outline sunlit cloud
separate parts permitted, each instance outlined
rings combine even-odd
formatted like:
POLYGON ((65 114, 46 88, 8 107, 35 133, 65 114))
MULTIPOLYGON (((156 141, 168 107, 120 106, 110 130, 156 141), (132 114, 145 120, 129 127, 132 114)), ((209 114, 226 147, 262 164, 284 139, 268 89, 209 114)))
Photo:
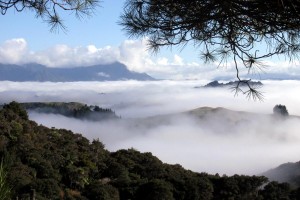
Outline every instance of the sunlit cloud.
POLYGON ((29 52, 27 47, 27 43, 25 39, 21 38, 16 38, 18 39, 13 39, 5 41, 4 43, 0 45, 0 62, 3 63, 15 64, 16 63, 26 63, 27 61, 27 59, 26 58, 29 52))

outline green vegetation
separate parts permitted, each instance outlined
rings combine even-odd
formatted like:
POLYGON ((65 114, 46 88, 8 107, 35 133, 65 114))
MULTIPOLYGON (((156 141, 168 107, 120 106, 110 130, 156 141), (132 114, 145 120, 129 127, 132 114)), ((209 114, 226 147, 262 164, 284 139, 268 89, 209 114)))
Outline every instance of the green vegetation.
POLYGON ((88 105, 76 102, 71 102, 67 103, 63 102, 33 102, 31 103, 21 103, 21 106, 25 108, 26 110, 31 111, 42 113, 48 113, 64 115, 64 116, 85 120, 98 121, 105 120, 121 118, 115 114, 115 112, 110 109, 105 108, 101 108, 98 106, 88 106, 88 105))
POLYGON ((10 186, 7 182, 7 172, 4 166, 3 161, 3 159, 0 164, 0 199, 3 200, 8 200, 10 199, 11 191, 12 188, 10 186))
POLYGON ((240 175, 228 176, 211 175, 204 173, 198 173, 187 170, 179 165, 173 165, 165 164, 150 153, 141 153, 135 149, 121 150, 114 152, 107 151, 99 140, 89 141, 81 135, 62 129, 47 128, 29 120, 25 111, 19 104, 13 102, 0 109, 0 158, 4 158, 6 168, 1 168, 0 173, 6 173, 5 185, 13 185, 11 192, 12 198, 25 199, 35 190, 36 199, 43 200, 49 199, 84 200, 93 199, 108 200, 130 199, 135 200, 143 199, 150 200, 194 200, 198 199, 209 200, 229 199, 233 200, 266 199, 299 199, 299 189, 292 190, 287 183, 282 184, 275 182, 267 183, 267 178, 260 176, 244 176, 240 175))

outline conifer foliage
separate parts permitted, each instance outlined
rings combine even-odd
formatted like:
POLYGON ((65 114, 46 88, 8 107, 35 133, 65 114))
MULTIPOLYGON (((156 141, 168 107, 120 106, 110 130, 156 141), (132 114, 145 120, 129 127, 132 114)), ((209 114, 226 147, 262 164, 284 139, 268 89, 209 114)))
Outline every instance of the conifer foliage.
POLYGON ((247 89, 243 89, 238 83, 234 89, 237 93, 245 93, 249 97, 261 99, 262 95, 256 88, 248 84, 248 80, 240 78, 240 69, 245 68, 250 72, 264 68, 262 60, 277 55, 283 55, 292 60, 298 57, 300 46, 300 0, 294 0, 214 0, 127 0, 121 19, 120 23, 130 36, 137 37, 149 36, 149 44, 150 48, 157 52, 163 46, 185 45, 190 42, 200 51, 200 57, 206 62, 218 62, 222 65, 227 63, 227 61, 233 61, 236 69, 236 76, 240 83, 247 84, 247 89))
POLYGON ((49 24, 51 31, 55 31, 59 28, 66 29, 66 27, 61 16, 64 12, 68 12, 71 14, 75 13, 76 18, 81 18, 93 14, 93 10, 97 7, 99 3, 98 0, 57 0, 59 1, 53 0, 0 0, 0 14, 5 15, 9 9, 17 12, 30 11, 34 12, 37 18, 41 18, 41 19, 49 24))

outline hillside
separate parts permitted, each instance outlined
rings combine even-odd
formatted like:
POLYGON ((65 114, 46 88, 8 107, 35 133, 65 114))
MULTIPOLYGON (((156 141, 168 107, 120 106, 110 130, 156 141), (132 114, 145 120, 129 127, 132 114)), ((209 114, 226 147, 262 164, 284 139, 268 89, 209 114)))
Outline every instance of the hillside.
POLYGON ((292 186, 296 187, 300 187, 300 160, 299 162, 293 163, 285 163, 273 169, 271 169, 261 174, 269 178, 269 180, 281 182, 287 182, 291 184, 292 186))
POLYGON ((15 65, 5 64, 0 64, 0 81, 37 81, 42 82, 46 81, 55 82, 62 82, 85 81, 106 81, 129 80, 154 80, 152 77, 144 73, 139 73, 128 70, 126 66, 117 62, 110 64, 89 66, 83 67, 54 68, 50 68, 42 65, 36 64, 15 65))
POLYGON ((33 102, 29 103, 21 103, 20 105, 25 108, 28 112, 35 112, 47 114, 57 114, 62 115, 68 117, 84 120, 97 121, 107 120, 114 119, 119 119, 120 117, 115 114, 115 112, 110 109, 105 108, 101 108, 98 106, 88 106, 88 105, 76 102, 71 102, 67 103, 63 102, 33 102))
POLYGON ((266 177, 235 175, 231 177, 192 172, 183 168, 179 165, 171 165, 163 163, 150 153, 142 153, 134 149, 122 150, 115 152, 108 152, 99 140, 90 141, 79 134, 75 134, 64 129, 47 128, 29 120, 26 112, 16 101, 4 106, 0 111, 0 156, 4 164, 7 175, 6 179, 1 179, 1 185, 12 185, 11 199, 28 199, 29 195, 35 192, 35 197, 40 200, 53 199, 79 200, 100 199, 110 200, 114 199, 153 200, 187 200, 202 199, 206 200, 233 199, 258 199, 262 200, 279 199, 299 199, 299 190, 291 190, 288 184, 282 184, 275 182, 266 183, 266 177))
MULTIPOLYGON (((199 126, 204 125, 210 124, 214 121, 218 123, 221 126, 214 126, 208 127, 212 130, 220 129, 224 132, 229 132, 232 130, 224 130, 222 125, 226 125, 226 127, 230 129, 234 129, 240 124, 245 124, 250 123, 254 121, 253 119, 262 119, 266 120, 273 119, 277 119, 277 117, 272 114, 260 114, 248 112, 240 111, 236 111, 220 107, 215 108, 209 107, 202 107, 183 112, 162 115, 158 115, 144 118, 140 119, 136 119, 132 120, 135 126, 154 127, 152 126, 166 125, 170 124, 175 120, 184 118, 188 118, 196 122, 199 126)), ((295 117, 297 116, 292 116, 295 117)))

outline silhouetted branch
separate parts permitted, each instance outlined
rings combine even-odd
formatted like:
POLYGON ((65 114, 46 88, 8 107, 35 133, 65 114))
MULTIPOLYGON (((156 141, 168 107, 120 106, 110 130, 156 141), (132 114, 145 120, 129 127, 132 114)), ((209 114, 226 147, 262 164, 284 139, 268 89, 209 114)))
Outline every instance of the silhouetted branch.
MULTIPOLYGON (((211 0, 207 1, 199 0, 194 1, 186 0, 127 0, 124 8, 124 12, 121 16, 121 24, 130 37, 141 37, 148 36, 150 48, 157 52, 162 46, 171 46, 193 42, 194 46, 200 49, 201 58, 206 62, 219 60, 220 64, 227 61, 228 58, 234 58, 237 75, 239 81, 239 68, 246 68, 249 73, 256 68, 261 70, 264 66, 261 60, 277 55, 284 55, 291 61, 298 58, 300 47, 300 0, 282 0, 278 1, 270 0, 261 1, 255 0, 211 0), (260 50, 256 47, 266 45, 266 50, 260 50)), ((248 90, 245 94, 252 98, 262 99, 262 95, 256 91, 256 89, 249 86, 248 90)))
POLYGON ((100 0, 0 0, 0 10, 2 15, 5 15, 9 9, 13 9, 18 12, 22 12, 26 9, 35 12, 37 18, 41 18, 45 21, 50 25, 50 30, 53 31, 60 29, 66 30, 66 27, 63 22, 59 14, 62 10, 63 11, 75 12, 75 16, 80 19, 84 16, 90 16, 98 5, 100 0))

